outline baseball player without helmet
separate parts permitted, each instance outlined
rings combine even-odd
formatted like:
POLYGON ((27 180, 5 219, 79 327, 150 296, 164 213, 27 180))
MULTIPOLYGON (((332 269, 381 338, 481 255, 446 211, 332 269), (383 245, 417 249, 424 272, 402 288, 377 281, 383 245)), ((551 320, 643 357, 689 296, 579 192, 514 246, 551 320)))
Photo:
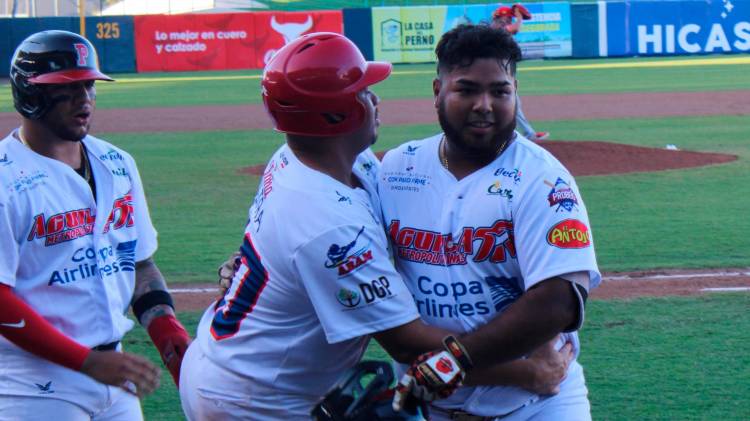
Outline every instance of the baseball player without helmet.
POLYGON ((71 32, 56 30, 51 30, 33 34, 20 43, 11 60, 10 79, 15 107, 20 114, 29 119, 39 119, 54 106, 55 100, 47 95, 39 85, 54 84, 63 84, 81 81, 96 80, 113 81, 110 77, 100 71, 96 52, 92 44, 82 36, 71 32))
POLYGON ((276 130, 290 134, 308 136, 335 136, 351 133, 363 124, 365 117, 365 107, 357 97, 358 92, 384 79, 391 73, 392 64, 384 62, 367 62, 354 43, 343 36, 335 33, 316 33, 303 36, 287 45, 275 55, 265 68, 262 83, 262 95, 265 106, 274 123, 276 130))

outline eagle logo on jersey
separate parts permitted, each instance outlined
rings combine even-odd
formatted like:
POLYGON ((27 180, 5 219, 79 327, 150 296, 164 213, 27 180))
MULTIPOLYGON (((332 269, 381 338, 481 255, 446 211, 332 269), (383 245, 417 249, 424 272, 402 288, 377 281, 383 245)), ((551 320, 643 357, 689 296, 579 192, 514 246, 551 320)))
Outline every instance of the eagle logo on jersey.
POLYGON ((496 312, 501 312, 509 305, 517 300, 522 295, 523 291, 517 278, 513 277, 509 278, 490 276, 484 279, 489 286, 491 297, 496 312))
POLYGON ((415 155, 416 151, 421 145, 414 146, 408 145, 405 151, 403 153, 406 155, 415 155))
POLYGON ((329 248, 327 254, 328 259, 325 263, 325 268, 338 268, 338 273, 339 277, 345 276, 364 265, 373 259, 372 250, 369 249, 369 244, 352 251, 355 247, 360 236, 366 227, 362 226, 354 240, 347 244, 342 246, 334 243, 329 248))
POLYGON ((13 163, 13 161, 10 161, 7 154, 8 153, 4 154, 2 158, 0 158, 0 164, 3 166, 7 166, 13 163))
POLYGON ((544 183, 551 187, 551 191, 548 195, 548 200, 550 207, 557 206, 555 210, 557 212, 562 209, 570 212, 574 210, 577 210, 578 200, 575 193, 567 182, 558 177, 556 182, 553 184, 547 181, 544 183))

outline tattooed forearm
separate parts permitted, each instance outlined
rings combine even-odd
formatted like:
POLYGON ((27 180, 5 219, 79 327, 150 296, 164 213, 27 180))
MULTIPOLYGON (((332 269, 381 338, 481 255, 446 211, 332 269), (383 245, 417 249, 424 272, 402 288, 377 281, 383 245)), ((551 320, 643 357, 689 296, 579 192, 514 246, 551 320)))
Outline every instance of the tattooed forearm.
MULTIPOLYGON (((136 263, 135 272, 135 287, 131 305, 139 298, 150 291, 160 290, 167 291, 166 283, 163 276, 156 265, 151 258, 136 263)), ((144 327, 148 327, 151 321, 157 317, 165 315, 174 315, 173 309, 165 304, 159 304, 145 311, 141 316, 139 321, 144 327)))

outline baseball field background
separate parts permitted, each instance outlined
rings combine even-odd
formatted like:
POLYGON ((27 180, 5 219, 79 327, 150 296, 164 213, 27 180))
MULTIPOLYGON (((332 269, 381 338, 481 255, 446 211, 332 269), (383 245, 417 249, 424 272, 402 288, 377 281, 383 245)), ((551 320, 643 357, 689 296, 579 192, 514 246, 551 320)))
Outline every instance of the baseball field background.
MULTIPOLYGON (((518 77, 525 108, 538 130, 550 130, 553 142, 601 141, 663 149, 669 143, 682 150, 718 152, 738 157, 730 163, 667 171, 576 177, 591 218, 600 267, 604 273, 688 269, 699 272, 724 270, 745 273, 737 278, 737 286, 750 286, 750 103, 735 100, 739 96, 750 97, 750 55, 687 58, 529 61, 521 64, 518 77), (696 109, 684 115, 638 115, 637 110, 625 110, 628 117, 590 118, 576 101, 580 94, 592 94, 606 102, 609 94, 687 94, 696 109), (564 100, 560 105, 576 116, 562 119, 536 111, 532 107, 552 95, 564 100)), ((93 133, 129 151, 138 162, 161 245, 154 259, 170 283, 213 283, 217 267, 240 243, 248 208, 258 184, 258 177, 241 171, 246 167, 263 164, 284 139, 269 129, 216 128, 217 110, 229 113, 220 118, 241 121, 258 118, 259 71, 238 72, 117 75, 118 83, 97 83, 99 113, 94 116, 93 133), (143 131, 138 127, 158 121, 169 111, 206 123, 206 131, 143 131), (109 130, 96 124, 101 113, 116 113, 131 130, 109 130), (132 117, 145 108, 151 122, 132 117)), ((589 304, 579 359, 585 367, 594 420, 750 420, 750 315, 749 292, 724 292, 675 297, 604 299, 594 295, 589 304)), ((385 108, 389 102, 408 99, 430 112, 433 65, 398 65, 390 79, 374 88, 385 108)), ((183 420, 176 391, 167 373, 158 392, 143 401, 147 420, 183 420)), ((409 139, 422 138, 439 131, 437 122, 395 125, 384 119, 375 150, 386 150, 409 139)), ((143 329, 137 328, 125 341, 125 349, 159 359, 143 329)), ((192 334, 201 311, 192 310, 178 314, 192 334)), ((13 113, 10 88, 3 86, 0 113, 13 113)), ((367 357, 387 358, 375 344, 367 357)))

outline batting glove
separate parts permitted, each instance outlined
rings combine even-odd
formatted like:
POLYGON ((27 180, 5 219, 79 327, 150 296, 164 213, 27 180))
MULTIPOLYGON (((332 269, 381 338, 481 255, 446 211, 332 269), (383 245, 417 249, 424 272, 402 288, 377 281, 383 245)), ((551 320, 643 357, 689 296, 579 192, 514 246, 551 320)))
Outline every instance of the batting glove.
POLYGON ((452 336, 448 336, 442 340, 446 349, 442 351, 433 351, 421 355, 413 362, 396 387, 393 402, 393 410, 398 411, 403 409, 407 398, 411 395, 423 402, 429 402, 450 396, 462 383, 468 370, 473 367, 471 360, 462 345, 452 336))

